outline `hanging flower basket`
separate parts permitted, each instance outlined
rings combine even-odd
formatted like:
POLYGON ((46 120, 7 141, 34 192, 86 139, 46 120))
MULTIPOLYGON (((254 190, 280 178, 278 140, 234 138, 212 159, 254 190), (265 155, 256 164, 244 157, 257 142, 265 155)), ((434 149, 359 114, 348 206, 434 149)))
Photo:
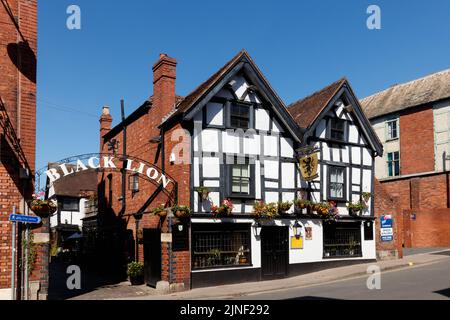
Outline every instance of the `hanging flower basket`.
POLYGON ((167 215, 167 210, 163 207, 165 206, 159 206, 151 210, 151 213, 154 215, 156 215, 162 218, 166 217, 167 215))
POLYGON ((200 198, 204 201, 209 199, 209 189, 206 187, 198 187, 197 189, 196 187, 196 191, 198 192, 200 198))
POLYGON ((232 214, 232 210, 234 209, 234 205, 230 199, 225 199, 220 206, 212 206, 211 208, 211 212, 214 216, 215 217, 224 217, 228 216, 232 214))
POLYGON ((289 201, 285 202, 278 202, 278 213, 281 215, 288 216, 291 215, 287 212, 291 209, 293 203, 289 201))
POLYGON ((57 211, 57 205, 51 200, 43 200, 35 199, 29 202, 29 207, 31 211, 32 211, 38 216, 42 218, 46 218, 57 211))
POLYGON ((172 211, 176 217, 180 219, 187 218, 191 216, 191 211, 189 207, 181 205, 181 206, 176 205, 172 207, 172 211))

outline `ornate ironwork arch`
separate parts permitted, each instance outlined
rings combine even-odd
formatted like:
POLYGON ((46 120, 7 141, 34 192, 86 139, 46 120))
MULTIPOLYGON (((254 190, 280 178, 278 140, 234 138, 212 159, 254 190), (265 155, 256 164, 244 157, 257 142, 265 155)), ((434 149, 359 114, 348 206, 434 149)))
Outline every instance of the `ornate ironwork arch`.
MULTIPOLYGON (((176 203, 178 198, 178 184, 174 178, 166 173, 163 169, 156 165, 147 161, 134 156, 126 155, 125 157, 121 156, 114 156, 110 154, 102 153, 89 153, 69 157, 55 162, 57 165, 76 163, 80 160, 81 161, 93 158, 97 158, 101 161, 106 157, 117 159, 121 162, 128 160, 132 160, 137 163, 141 163, 149 168, 153 168, 168 179, 171 188, 163 187, 163 182, 158 183, 156 180, 149 177, 144 173, 134 172, 141 178, 151 183, 161 190, 171 201, 176 203)), ((37 171, 35 175, 35 190, 36 194, 40 192, 47 192, 52 186, 52 184, 47 183, 47 175, 45 174, 50 168, 47 166, 37 171), (46 178, 43 186, 42 177, 46 178)), ((103 167, 95 169, 98 173, 103 172, 121 172, 127 168, 121 167, 105 168, 103 167)))

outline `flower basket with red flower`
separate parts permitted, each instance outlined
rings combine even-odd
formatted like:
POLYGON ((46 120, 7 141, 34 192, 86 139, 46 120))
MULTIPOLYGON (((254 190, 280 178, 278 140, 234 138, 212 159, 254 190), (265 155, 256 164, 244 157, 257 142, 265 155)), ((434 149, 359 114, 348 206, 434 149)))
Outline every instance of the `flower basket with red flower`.
POLYGON ((46 218, 57 211, 57 204, 52 200, 44 199, 45 194, 46 193, 42 192, 38 194, 33 194, 33 196, 32 200, 28 202, 29 207, 31 211, 32 211, 38 216, 42 218, 46 218))
POLYGON ((228 216, 232 214, 232 210, 234 209, 234 205, 230 199, 225 199, 220 206, 212 206, 211 209, 211 213, 216 217, 228 216))

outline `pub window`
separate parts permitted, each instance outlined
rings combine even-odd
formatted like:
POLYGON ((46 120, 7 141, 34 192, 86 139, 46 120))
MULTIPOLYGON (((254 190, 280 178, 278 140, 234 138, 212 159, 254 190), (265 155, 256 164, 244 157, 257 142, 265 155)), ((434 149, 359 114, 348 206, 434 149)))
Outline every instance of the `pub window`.
POLYGON ((333 166, 329 166, 328 183, 328 196, 329 200, 345 200, 345 193, 346 185, 345 187, 346 173, 346 168, 344 167, 333 166))
POLYGON ((221 225, 210 224, 206 225, 194 225, 192 233, 193 240, 192 263, 194 270, 202 269, 226 267, 239 266, 251 266, 250 229, 250 225, 246 224, 219 224, 221 225))
POLYGON ((64 211, 79 211, 79 199, 77 198, 63 198, 61 201, 61 210, 64 211))
POLYGON ((330 138, 335 140, 344 141, 345 141, 345 121, 341 119, 333 118, 331 119, 330 130, 330 138))
POLYGON ((324 258, 347 257, 362 257, 361 238, 361 223, 359 222, 353 223, 339 222, 337 223, 325 223, 323 227, 324 235, 324 258))
POLYGON ((396 119, 394 120, 389 121, 386 123, 387 127, 387 140, 391 140, 398 139, 398 122, 396 119))
POLYGON ((388 176, 391 177, 399 176, 400 174, 400 157, 399 152, 392 152, 387 154, 387 160, 388 172, 388 176))
POLYGON ((231 104, 230 109, 230 123, 231 127, 236 128, 248 129, 250 126, 250 107, 246 105, 238 104, 231 104))

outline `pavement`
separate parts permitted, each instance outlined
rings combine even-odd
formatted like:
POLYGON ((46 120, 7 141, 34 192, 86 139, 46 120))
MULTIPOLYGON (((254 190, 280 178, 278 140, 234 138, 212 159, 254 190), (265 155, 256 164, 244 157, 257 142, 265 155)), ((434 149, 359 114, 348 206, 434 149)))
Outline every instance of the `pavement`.
MULTIPOLYGON (((363 276, 368 278, 368 268, 375 265, 379 267, 382 275, 388 271, 393 270, 410 269, 450 260, 450 249, 444 249, 445 251, 440 250, 407 256, 402 259, 381 261, 376 262, 329 269, 294 277, 278 280, 245 283, 245 285, 237 284, 195 289, 189 291, 162 295, 157 293, 147 296, 136 297, 135 300, 207 300, 212 299, 216 300, 231 299, 246 299, 250 296, 266 293, 272 294, 275 290, 281 290, 294 289, 322 284, 328 284, 337 281, 359 277, 363 276)), ((448 278, 448 271, 443 274, 448 278)))
POLYGON ((244 300, 446 300, 450 300, 450 279, 449 275, 450 267, 450 258, 443 261, 414 266, 406 269, 397 269, 385 271, 380 275, 378 288, 372 287, 370 290, 367 285, 368 276, 366 275, 350 279, 340 280, 324 284, 305 287, 277 290, 269 292, 246 295, 244 300))
MULTIPOLYGON (((353 288, 354 298, 359 298, 358 290, 368 290, 365 285, 368 275, 368 268, 375 265, 380 268, 384 284, 394 282, 385 280, 395 275, 386 275, 392 271, 408 271, 425 267, 431 268, 432 265, 442 263, 440 271, 436 271, 436 276, 430 277, 425 268, 424 274, 411 274, 409 280, 403 283, 420 283, 421 279, 426 279, 436 278, 437 284, 445 284, 447 288, 442 288, 445 297, 445 289, 450 287, 448 279, 448 270, 450 270, 450 249, 436 248, 439 250, 428 249, 421 253, 408 255, 402 259, 381 261, 370 263, 354 265, 324 270, 299 276, 276 280, 257 282, 246 282, 245 285, 236 284, 194 289, 189 291, 167 294, 163 294, 153 288, 144 285, 140 286, 131 286, 128 281, 105 282, 99 282, 97 286, 91 286, 80 291, 71 291, 69 296, 54 294, 52 299, 95 300, 203 300, 250 299, 294 299, 300 296, 316 296, 322 298, 333 298, 332 292, 336 294, 334 298, 338 297, 352 299, 352 295, 346 296, 339 292, 339 288, 347 286, 353 288), (317 290, 309 293, 298 291, 317 286, 317 290), (330 289, 330 295, 325 293, 330 289)), ((395 272, 396 276, 404 272, 395 272)), ((439 298, 439 296, 430 297, 430 299, 439 298)))

